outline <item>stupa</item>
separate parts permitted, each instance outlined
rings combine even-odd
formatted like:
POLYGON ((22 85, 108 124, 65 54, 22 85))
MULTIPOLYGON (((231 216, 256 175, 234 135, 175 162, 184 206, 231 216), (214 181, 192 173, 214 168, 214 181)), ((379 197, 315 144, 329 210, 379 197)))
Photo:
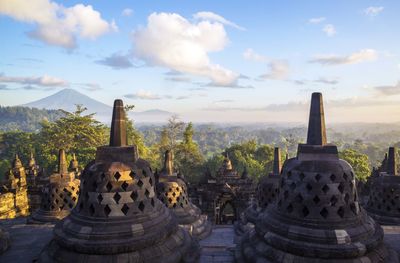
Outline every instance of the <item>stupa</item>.
POLYGON ((79 178, 80 176, 80 172, 81 172, 79 167, 79 163, 76 157, 75 153, 73 153, 73 157, 70 162, 69 166, 69 170, 72 172, 74 172, 76 178, 79 178))
POLYGON ((400 225, 400 178, 397 167, 396 148, 390 146, 388 155, 386 159, 387 161, 385 167, 380 167, 378 176, 371 179, 371 188, 366 208, 370 216, 382 225, 400 225))
POLYGON ((358 205, 358 198, 353 169, 348 163, 338 157, 337 147, 327 143, 322 97, 322 93, 313 93, 312 97, 307 140, 307 144, 299 144, 297 156, 286 161, 282 170, 282 178, 279 196, 274 204, 259 215, 255 223, 255 229, 245 234, 236 248, 236 256, 237 262, 296 262, 300 263, 319 262, 398 262, 397 255, 390 254, 383 242, 383 229, 358 205))
POLYGON ((54 223, 68 215, 77 202, 79 194, 79 187, 80 181, 75 178, 75 174, 72 172, 68 172, 66 157, 64 149, 60 149, 58 156, 58 171, 49 176, 49 182, 43 187, 42 191, 40 208, 34 212, 28 220, 28 223, 47 223, 49 222, 54 223))
POLYGON ((157 186, 156 188, 158 197, 171 211, 176 217, 179 225, 187 230, 195 237, 199 239, 202 239, 208 236, 211 232, 212 228, 211 224, 207 219, 207 215, 202 215, 201 210, 190 201, 187 192, 188 188, 185 182, 181 179, 182 175, 178 177, 178 173, 174 171, 173 160, 173 155, 171 151, 167 150, 165 153, 164 166, 159 176, 157 186))
POLYGON ((39 167, 36 163, 36 161, 32 152, 31 151, 30 158, 28 164, 28 165, 25 170, 27 181, 28 192, 29 204, 30 214, 38 209, 39 209, 41 202, 41 194, 43 186, 44 186, 43 181, 42 175, 39 169, 39 167))
POLYGON ((188 232, 178 225, 175 218, 165 206, 157 198, 155 191, 155 179, 148 162, 137 157, 136 146, 127 146, 126 119, 122 100, 115 100, 114 105, 109 146, 98 147, 95 160, 89 163, 82 172, 79 200, 77 205, 68 216, 56 225, 53 239, 40 255, 40 262, 139 262, 163 262, 167 263, 178 262, 192 262, 198 258, 197 246, 188 232))

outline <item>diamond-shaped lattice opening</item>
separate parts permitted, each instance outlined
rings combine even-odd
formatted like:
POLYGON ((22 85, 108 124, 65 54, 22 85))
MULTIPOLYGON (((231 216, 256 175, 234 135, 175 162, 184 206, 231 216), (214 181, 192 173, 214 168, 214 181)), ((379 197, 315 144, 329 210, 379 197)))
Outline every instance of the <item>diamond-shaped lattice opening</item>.
POLYGON ((151 177, 149 180, 150 187, 151 185, 152 187, 153 182, 151 177))
POLYGON ((147 173, 143 168, 142 172, 143 176, 147 176, 147 173))
POLYGON ((101 173, 101 175, 100 175, 102 180, 104 180, 106 176, 105 173, 101 173))
POLYGON ((287 211, 288 213, 292 213, 293 212, 293 208, 292 204, 289 204, 288 208, 287 206, 287 211))
POLYGON ((124 181, 121 186, 121 187, 125 192, 129 186, 129 184, 125 181, 124 181))
POLYGON ((327 218, 329 214, 327 209, 324 207, 320 212, 320 214, 322 217, 326 219, 327 218))
POLYGON ((309 184, 308 185, 307 183, 306 188, 309 192, 312 190, 312 186, 309 184))
POLYGON ((297 202, 301 203, 303 200, 303 198, 301 194, 298 194, 295 199, 296 199, 297 202))
POLYGON ((119 172, 117 172, 114 174, 114 178, 118 181, 120 179, 121 175, 119 172))
POLYGON ((154 208, 155 203, 153 197, 151 200, 151 204, 154 208))
POLYGON ((319 174, 318 173, 315 177, 315 179, 317 182, 321 180, 320 179, 323 177, 319 174))
POLYGON ((132 170, 131 171, 129 175, 133 180, 136 174, 136 172, 132 170))
POLYGON ((343 178, 346 182, 348 178, 348 175, 345 173, 343 174, 343 178))
POLYGON ((175 191, 174 193, 173 191, 172 196, 175 197, 176 195, 175 191))
POLYGON ((111 183, 109 181, 106 186, 107 191, 110 192, 111 191, 113 187, 111 183))
POLYGON ((287 199, 289 195, 289 192, 286 190, 284 193, 284 198, 287 199))
POLYGON ((333 183, 336 179, 336 175, 335 174, 331 174, 330 179, 333 183))
POLYGON ((143 184, 142 180, 139 180, 137 183, 138 186, 141 187, 142 187, 144 183, 143 184))
POLYGON ((305 205, 302 210, 303 216, 303 217, 307 217, 309 214, 309 210, 305 205))
POLYGON ((146 188, 145 192, 145 196, 148 197, 149 197, 150 193, 146 188))
POLYGON ((299 177, 302 182, 305 177, 305 174, 304 173, 300 173, 299 176, 299 177))
POLYGON ((350 198, 349 194, 346 194, 344 198, 345 202, 348 204, 350 198))
POLYGON ((331 206, 335 206, 338 200, 336 196, 332 196, 330 200, 331 204, 331 206))
POLYGON ((342 181, 338 186, 338 190, 342 193, 344 192, 344 185, 342 181))
POLYGON ((65 204, 69 202, 68 201, 65 197, 63 200, 65 204))
POLYGON ((176 203, 174 203, 173 206, 173 208, 176 208, 176 203))
POLYGON ((328 185, 324 185, 322 188, 322 191, 326 194, 329 190, 329 186, 328 185))
POLYGON ((170 198, 168 199, 169 203, 172 203, 172 199, 170 198))
POLYGON ((314 203, 317 204, 320 202, 320 198, 316 195, 313 199, 314 203))
POLYGON ((344 208, 342 206, 337 210, 337 214, 342 218, 344 217, 344 208))
POLYGON ((116 202, 118 205, 120 198, 121 200, 121 195, 117 192, 116 192, 113 197, 113 198, 116 202))
POLYGON ((105 215, 108 216, 109 216, 109 215, 111 212, 111 210, 109 206, 107 204, 104 208, 105 215))
POLYGON ((140 202, 138 206, 139 209, 143 212, 145 208, 145 206, 143 202, 140 202))
POLYGON ((121 211, 125 214, 123 215, 127 215, 127 214, 129 210, 129 208, 127 204, 124 204, 122 208, 121 207, 121 211))
POLYGON ((55 201, 58 205, 59 201, 57 198, 55 201))
POLYGON ((95 209, 92 203, 89 208, 90 215, 93 216, 95 212, 95 209))
POLYGON ((296 188, 296 185, 293 181, 291 185, 290 184, 290 189, 293 190, 296 188))
POLYGON ((100 193, 97 198, 97 199, 99 203, 100 205, 103 199, 102 195, 100 193))

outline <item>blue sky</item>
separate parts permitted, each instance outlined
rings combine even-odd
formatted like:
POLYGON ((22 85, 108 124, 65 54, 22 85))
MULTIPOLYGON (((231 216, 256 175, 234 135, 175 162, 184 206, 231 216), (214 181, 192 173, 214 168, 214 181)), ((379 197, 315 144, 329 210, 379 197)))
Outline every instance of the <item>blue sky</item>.
POLYGON ((0 105, 19 105, 50 95, 64 88, 72 88, 110 105, 115 98, 123 98, 126 103, 135 104, 137 110, 160 109, 178 113, 184 120, 228 122, 267 122, 306 121, 310 92, 320 91, 324 94, 328 122, 397 122, 400 111, 400 81, 399 37, 396 29, 400 27, 400 2, 394 1, 228 1, 90 1, 0 0, 0 33, 2 37, 0 52, 0 105))

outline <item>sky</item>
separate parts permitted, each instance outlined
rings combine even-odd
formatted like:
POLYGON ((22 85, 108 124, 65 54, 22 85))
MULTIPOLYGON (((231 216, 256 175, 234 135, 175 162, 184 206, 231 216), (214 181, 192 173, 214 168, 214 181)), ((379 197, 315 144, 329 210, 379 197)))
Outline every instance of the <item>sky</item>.
POLYGON ((110 106, 115 98, 122 98, 126 104, 134 104, 137 111, 160 109, 178 114, 183 120, 198 122, 306 122, 311 92, 323 92, 327 122, 399 122, 400 116, 400 36, 397 30, 400 26, 400 1, 299 0, 241 1, 185 1, 181 0, 139 1, 96 1, 0 0, 0 106, 21 105, 53 94, 65 88, 72 88, 110 106))

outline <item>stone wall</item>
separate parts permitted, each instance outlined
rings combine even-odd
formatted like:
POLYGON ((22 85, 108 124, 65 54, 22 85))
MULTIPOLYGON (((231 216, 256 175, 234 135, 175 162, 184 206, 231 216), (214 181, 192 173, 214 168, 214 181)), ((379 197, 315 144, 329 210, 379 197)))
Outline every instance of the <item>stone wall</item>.
POLYGON ((9 192, 4 193, 0 194, 0 219, 7 219, 14 218, 20 216, 25 216, 29 215, 29 202, 28 198, 27 191, 24 187, 21 190, 9 192))

